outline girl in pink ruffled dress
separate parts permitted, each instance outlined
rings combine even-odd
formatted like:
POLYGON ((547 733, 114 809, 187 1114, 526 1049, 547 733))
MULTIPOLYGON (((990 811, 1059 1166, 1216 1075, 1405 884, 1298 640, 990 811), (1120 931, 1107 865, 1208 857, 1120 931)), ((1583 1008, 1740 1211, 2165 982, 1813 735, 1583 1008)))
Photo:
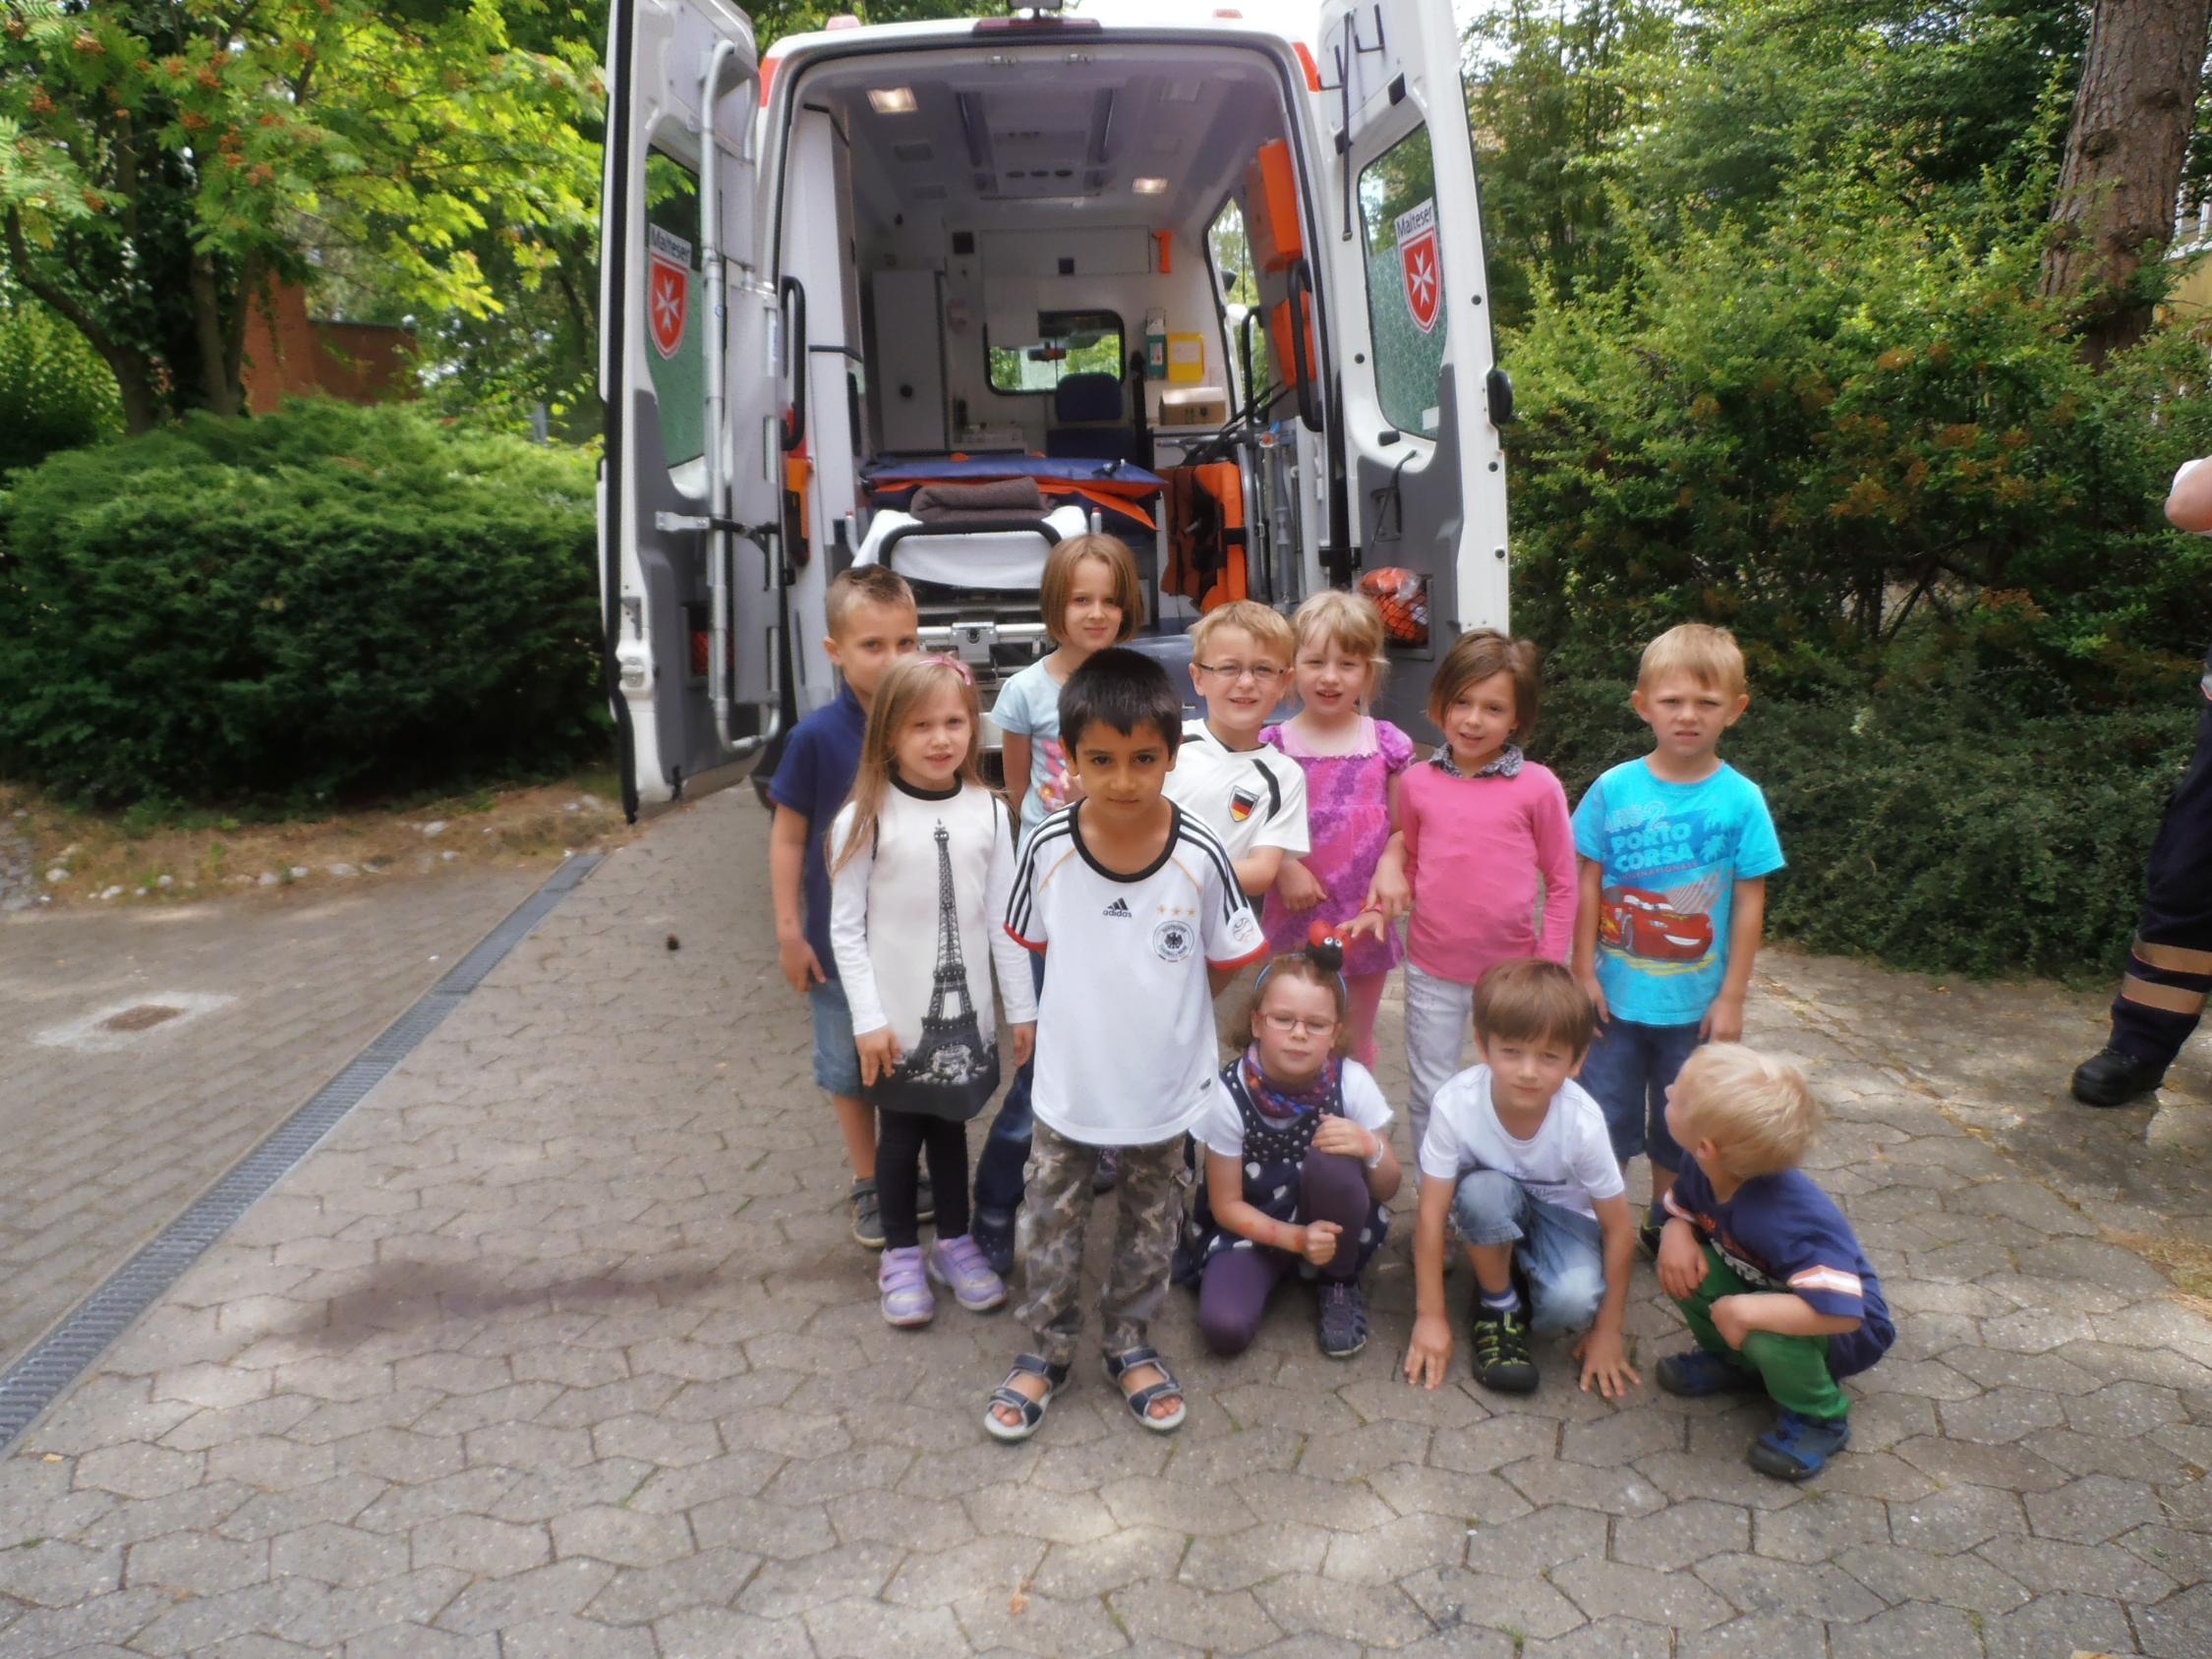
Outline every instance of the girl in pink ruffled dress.
MULTIPOLYGON (((1263 736, 1299 764, 1306 773, 1310 851, 1304 859, 1284 859, 1261 920, 1272 953, 1302 951, 1315 920, 1344 924, 1361 914, 1381 855, 1394 830, 1398 777, 1413 761, 1413 744, 1398 727, 1366 713, 1387 668, 1382 621, 1371 600, 1332 589, 1310 597, 1293 616, 1298 641, 1294 669, 1302 712, 1263 736)), ((1349 994, 1348 1052, 1365 1066, 1375 1063, 1374 1023, 1385 979, 1404 954, 1395 925, 1383 927, 1380 937, 1349 940, 1343 969, 1349 994)))

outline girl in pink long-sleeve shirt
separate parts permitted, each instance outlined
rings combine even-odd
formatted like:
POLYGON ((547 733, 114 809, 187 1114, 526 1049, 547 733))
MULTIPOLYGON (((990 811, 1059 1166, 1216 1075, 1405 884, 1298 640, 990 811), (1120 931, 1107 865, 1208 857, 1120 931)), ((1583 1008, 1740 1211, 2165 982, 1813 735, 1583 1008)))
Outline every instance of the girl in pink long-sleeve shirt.
POLYGON ((1490 629, 1464 634, 1438 666, 1430 688, 1428 714, 1446 741, 1429 762, 1410 767, 1399 781, 1397 830, 1378 868, 1368 906, 1388 921, 1411 908, 1406 974, 1406 1037, 1412 1095, 1408 1113, 1417 1158, 1435 1092, 1458 1071, 1471 1023, 1474 985, 1485 970, 1503 960, 1536 955, 1564 963, 1570 954, 1577 898, 1576 863, 1564 789, 1550 770, 1524 759, 1517 741, 1533 727, 1542 691, 1537 648, 1490 629))

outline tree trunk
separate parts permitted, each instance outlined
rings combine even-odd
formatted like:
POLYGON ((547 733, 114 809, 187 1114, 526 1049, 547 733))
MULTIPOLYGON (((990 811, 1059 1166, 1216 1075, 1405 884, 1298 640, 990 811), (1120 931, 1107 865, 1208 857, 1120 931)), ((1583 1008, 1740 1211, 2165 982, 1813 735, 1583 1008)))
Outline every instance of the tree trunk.
POLYGON ((2080 307, 2086 352, 2094 361, 2142 335, 2152 313, 2136 282, 2147 247, 2170 240, 2212 17, 2212 0, 2097 0, 2051 215, 2052 237, 2044 258, 2043 293, 2080 307))
POLYGON ((243 406, 237 385, 229 368, 229 351, 220 299, 220 292, 212 257, 203 251, 192 256, 189 274, 195 338, 200 359, 205 408, 220 417, 235 417, 243 406))

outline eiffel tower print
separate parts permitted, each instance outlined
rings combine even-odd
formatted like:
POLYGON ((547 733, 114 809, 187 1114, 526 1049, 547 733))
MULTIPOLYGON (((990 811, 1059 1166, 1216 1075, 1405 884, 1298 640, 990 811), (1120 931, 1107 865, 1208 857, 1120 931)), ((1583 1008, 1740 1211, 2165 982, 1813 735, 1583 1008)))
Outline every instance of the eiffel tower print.
MULTIPOLYGON (((889 1080, 894 1095, 924 1094, 943 1104, 949 1091, 974 1098, 978 1105, 997 1087, 997 1054, 983 1040, 962 958, 947 829, 941 821, 934 831, 939 871, 938 937, 931 1001, 922 1023, 921 1036, 889 1080)), ((918 1100, 913 1110, 927 1110, 918 1100)))

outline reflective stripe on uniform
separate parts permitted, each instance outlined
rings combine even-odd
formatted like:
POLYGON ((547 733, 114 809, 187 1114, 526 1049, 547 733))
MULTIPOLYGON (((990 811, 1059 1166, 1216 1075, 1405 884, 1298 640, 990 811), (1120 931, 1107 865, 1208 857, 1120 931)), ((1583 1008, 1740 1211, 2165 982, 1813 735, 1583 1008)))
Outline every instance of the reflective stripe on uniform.
POLYGON ((2138 938, 2133 943, 2130 953, 2134 959, 2152 968, 2176 973, 2212 977, 2212 951, 2192 949, 2175 945, 2148 942, 2138 938))
POLYGON ((2194 1016, 2201 1011, 2206 1001, 2206 994, 2151 982, 2129 973, 2124 979, 2121 995, 2125 1001, 2174 1013, 2194 1016))

